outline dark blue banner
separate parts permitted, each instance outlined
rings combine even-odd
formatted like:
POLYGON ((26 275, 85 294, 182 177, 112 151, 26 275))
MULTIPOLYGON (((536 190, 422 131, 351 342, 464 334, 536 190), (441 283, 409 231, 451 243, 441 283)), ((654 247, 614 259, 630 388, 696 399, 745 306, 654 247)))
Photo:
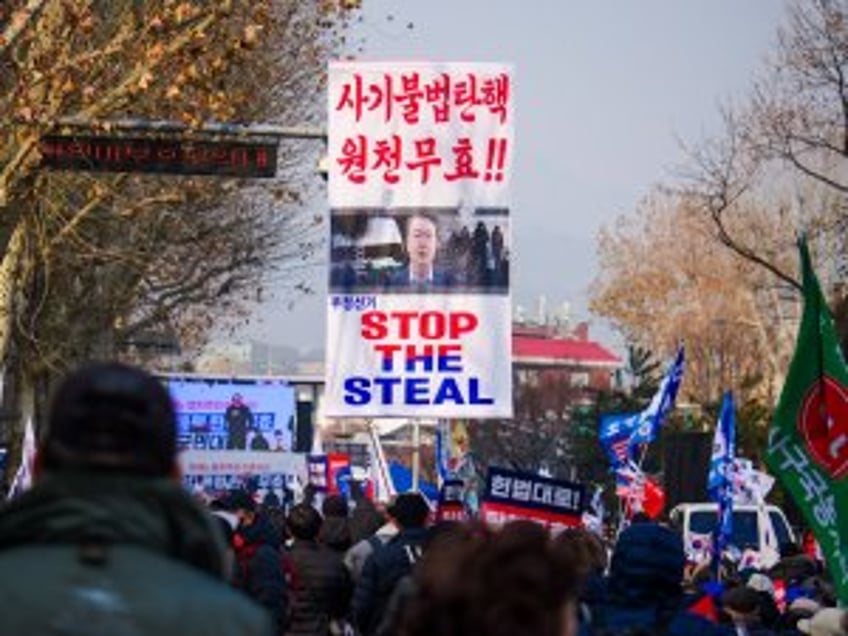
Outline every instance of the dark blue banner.
POLYGON ((582 484, 538 476, 532 473, 519 472, 496 467, 489 467, 485 495, 486 501, 574 516, 581 515, 585 508, 585 488, 582 484))

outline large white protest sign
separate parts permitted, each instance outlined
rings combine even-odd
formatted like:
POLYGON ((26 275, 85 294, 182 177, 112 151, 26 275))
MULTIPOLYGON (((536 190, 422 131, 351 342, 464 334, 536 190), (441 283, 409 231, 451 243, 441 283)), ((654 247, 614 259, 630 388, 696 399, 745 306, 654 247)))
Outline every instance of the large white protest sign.
POLYGON ((512 258, 509 191, 513 155, 513 88, 510 67, 492 64, 364 63, 331 63, 329 78, 329 196, 331 209, 326 392, 324 414, 331 416, 509 417, 512 412, 511 377, 510 266, 512 258))

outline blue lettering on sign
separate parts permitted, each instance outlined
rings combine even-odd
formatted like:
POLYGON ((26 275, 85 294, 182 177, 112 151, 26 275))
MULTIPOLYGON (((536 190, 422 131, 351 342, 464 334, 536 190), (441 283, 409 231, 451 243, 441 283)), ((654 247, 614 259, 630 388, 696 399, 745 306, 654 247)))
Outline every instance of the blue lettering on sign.
POLYGON ((410 378, 405 385, 405 403, 413 405, 425 405, 429 403, 428 398, 429 387, 427 378, 410 378))
POLYGON ((352 377, 346 379, 344 383, 345 391, 344 399, 346 404, 354 406, 368 404, 371 400, 369 391, 368 390, 369 382, 368 378, 358 377, 352 377))
POLYGON ((430 355, 426 355, 408 356, 406 360, 406 371, 410 372, 416 370, 416 366, 420 365, 422 371, 433 371, 434 367, 434 362, 432 354, 430 355))
POLYGON ((480 393, 479 378, 471 378, 469 381, 469 403, 474 404, 488 404, 486 405, 494 404, 494 399, 490 397, 483 397, 480 393))
POLYGON ((454 355, 446 355, 438 357, 438 370, 441 372, 460 372, 463 370, 462 363, 462 359, 461 355, 458 354, 454 355))
POLYGON ((360 376, 345 378, 344 385, 344 403, 353 406, 362 406, 374 402, 384 405, 404 404, 415 405, 439 405, 443 404, 470 405, 494 405, 494 398, 483 394, 480 378, 474 377, 465 378, 447 377, 446 378, 379 376, 371 378, 360 376))
POLYGON ((463 404, 464 403, 461 391, 454 378, 446 378, 441 384, 435 397, 434 402, 436 404, 450 403, 459 404, 463 404))
POLYGON ((375 384, 382 387, 381 399, 383 404, 391 404, 394 402, 393 398, 394 394, 393 387, 402 384, 402 378, 392 377, 378 377, 373 380, 375 384))

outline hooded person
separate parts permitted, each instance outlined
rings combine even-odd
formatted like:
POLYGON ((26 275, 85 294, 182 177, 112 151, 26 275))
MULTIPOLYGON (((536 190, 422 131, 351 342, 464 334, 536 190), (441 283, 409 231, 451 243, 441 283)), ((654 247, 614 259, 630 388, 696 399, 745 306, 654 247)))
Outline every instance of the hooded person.
POLYGON ((585 633, 587 627, 594 633, 663 633, 669 636, 712 636, 719 633, 718 626, 692 609, 696 603, 684 595, 682 586, 685 561, 683 546, 679 534, 654 522, 632 524, 620 534, 613 553, 606 585, 605 599, 599 603, 590 604, 591 625, 580 629, 585 633))
POLYGON ((362 503, 357 504, 351 525, 358 530, 356 536, 362 536, 360 540, 354 543, 344 556, 344 562, 351 574, 353 581, 357 583, 361 575, 364 565, 373 552, 379 549, 398 533, 398 526, 387 518, 373 503, 364 499, 362 503), (357 520, 357 511, 361 512, 357 520))
POLYGON ((68 375, 56 391, 39 444, 35 463, 33 488, 8 503, 0 513, 0 593, 6 602, 0 617, 0 632, 7 634, 131 634, 138 636, 178 633, 185 635, 261 635, 273 633, 269 617, 223 580, 226 568, 224 542, 218 522, 181 487, 177 462, 176 419, 169 393, 157 379, 138 369, 113 362, 88 365, 68 375))
POLYGON ((793 543, 786 543, 780 546, 780 559, 768 572, 769 576, 774 580, 780 579, 785 581, 787 586, 799 585, 805 580, 817 575, 819 571, 819 566, 815 560, 803 552, 799 546, 793 543))
POLYGON ((363 495, 358 495, 353 487, 355 506, 350 516, 349 522, 351 545, 353 546, 363 540, 367 539, 375 533, 379 528, 385 524, 386 520, 384 513, 380 511, 374 503, 363 495))

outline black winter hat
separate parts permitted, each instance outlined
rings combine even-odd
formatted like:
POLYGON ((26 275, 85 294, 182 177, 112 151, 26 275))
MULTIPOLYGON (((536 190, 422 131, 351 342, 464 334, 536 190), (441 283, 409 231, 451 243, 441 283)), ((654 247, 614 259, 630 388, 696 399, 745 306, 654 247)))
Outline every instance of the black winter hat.
POLYGON ((403 528, 418 528, 424 526, 430 511, 428 504, 422 495, 416 492, 400 493, 394 501, 387 509, 388 514, 403 528))
POLYGON ((247 490, 240 489, 230 491, 224 500, 223 505, 224 509, 231 511, 245 510, 253 513, 256 509, 256 501, 247 490))
POLYGON ((53 398, 48 424, 41 441, 43 464, 46 470, 90 469, 160 476, 166 476, 172 471, 177 453, 175 414, 169 392, 161 382, 141 369, 118 363, 91 363, 70 373, 60 385, 53 398))
POLYGON ((331 494, 326 497, 322 503, 321 507, 321 511, 324 517, 332 516, 339 517, 347 517, 349 512, 348 504, 345 498, 341 495, 331 494))
POLYGON ((748 615, 758 613, 761 602, 760 593, 750 587, 744 586, 737 586, 727 590, 722 594, 721 601, 723 607, 743 615, 748 615))

